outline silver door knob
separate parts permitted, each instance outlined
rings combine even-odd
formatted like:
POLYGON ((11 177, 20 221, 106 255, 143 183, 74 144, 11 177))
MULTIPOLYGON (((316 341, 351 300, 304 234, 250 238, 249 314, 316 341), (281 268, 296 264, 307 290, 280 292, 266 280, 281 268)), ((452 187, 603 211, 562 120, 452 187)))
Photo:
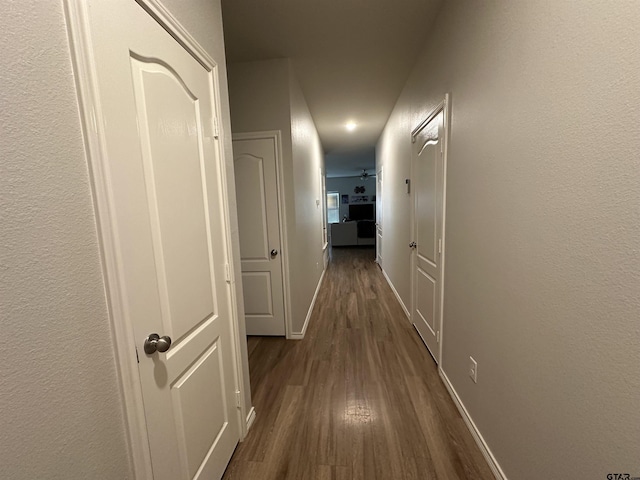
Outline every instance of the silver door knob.
POLYGON ((270 253, 272 257, 273 257, 277 256, 278 252, 278 250, 274 249, 272 249, 270 253))
POLYGON ((164 336, 160 337, 157 333, 152 333, 145 339, 144 344, 144 349, 145 353, 149 355, 153 354, 157 351, 163 353, 169 350, 172 342, 171 338, 168 336, 164 336))
POLYGON ((415 249, 417 246, 416 242, 411 242, 409 245, 410 248, 415 249))

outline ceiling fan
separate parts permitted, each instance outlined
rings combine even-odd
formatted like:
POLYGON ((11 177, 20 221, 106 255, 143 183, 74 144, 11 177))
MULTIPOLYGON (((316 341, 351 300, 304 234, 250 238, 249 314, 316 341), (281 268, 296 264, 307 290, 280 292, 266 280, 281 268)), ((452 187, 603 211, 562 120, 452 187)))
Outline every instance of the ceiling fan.
POLYGON ((360 178, 360 180, 364 181, 368 179, 371 175, 367 173, 366 169, 363 169, 360 178))

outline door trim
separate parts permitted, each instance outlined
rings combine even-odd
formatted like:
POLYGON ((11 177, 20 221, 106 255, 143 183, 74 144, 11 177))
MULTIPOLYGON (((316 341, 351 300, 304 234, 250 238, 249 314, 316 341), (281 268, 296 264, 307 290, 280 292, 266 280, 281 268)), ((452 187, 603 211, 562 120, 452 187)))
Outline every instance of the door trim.
POLYGON ((263 131, 232 133, 232 141, 268 139, 273 140, 276 148, 276 153, 275 157, 276 165, 276 187, 278 203, 279 229, 281 247, 280 258, 282 270, 284 301, 285 333, 285 338, 290 339, 295 337, 292 337, 291 301, 290 290, 288 244, 286 232, 287 228, 285 205, 284 178, 284 170, 282 154, 282 137, 281 130, 263 131))
MULTIPOLYGON (((440 296, 440 300, 441 304, 439 321, 440 325, 440 333, 438 347, 438 369, 442 371, 443 365, 444 311, 444 288, 446 257, 446 209, 447 187, 447 171, 450 128, 450 94, 446 93, 443 99, 411 133, 411 143, 413 144, 418 133, 425 127, 441 112, 443 113, 443 171, 442 236, 441 270, 440 283, 441 281, 440 296)), ((412 254, 411 269, 411 313, 415 312, 415 305, 416 299, 414 271, 416 262, 415 255, 412 254)), ((412 199, 411 206, 411 236, 415 239, 415 189, 412 187, 411 192, 412 199)), ((415 163, 412 157, 411 166, 411 179, 415 176, 415 163)), ((410 321, 415 322, 411 315, 409 315, 410 321)))
POLYGON ((376 263, 382 271, 382 262, 383 258, 382 253, 382 241, 378 241, 378 229, 380 232, 380 237, 383 238, 384 234, 383 230, 384 218, 383 200, 384 200, 382 191, 384 187, 383 165, 379 165, 379 167, 376 171, 376 197, 379 201, 376 204, 376 263), (379 183, 380 189, 377 188, 379 183))
MULTIPOLYGON (((116 367, 120 383, 132 470, 137 480, 153 480, 152 466, 133 327, 125 308, 126 293, 122 279, 122 262, 117 252, 116 243, 118 232, 115 220, 112 192, 112 184, 109 172, 103 120, 86 0, 65 0, 64 4, 85 149, 89 170, 105 288, 105 294, 114 343, 116 367)), ((138 4, 197 60, 206 69, 212 74, 215 89, 213 111, 219 120, 221 112, 219 74, 216 62, 166 8, 159 0, 135 0, 138 4)), ((227 298, 230 308, 233 356, 235 361, 233 366, 235 387, 240 396, 240 405, 237 412, 237 421, 240 426, 241 440, 246 435, 247 429, 243 383, 243 377, 238 320, 237 295, 235 281, 232 273, 227 285, 227 298)), ((227 171, 223 147, 220 140, 226 137, 222 126, 218 120, 217 153, 220 163, 223 215, 223 222, 225 229, 225 241, 223 246, 230 272, 234 271, 229 208, 227 171)))

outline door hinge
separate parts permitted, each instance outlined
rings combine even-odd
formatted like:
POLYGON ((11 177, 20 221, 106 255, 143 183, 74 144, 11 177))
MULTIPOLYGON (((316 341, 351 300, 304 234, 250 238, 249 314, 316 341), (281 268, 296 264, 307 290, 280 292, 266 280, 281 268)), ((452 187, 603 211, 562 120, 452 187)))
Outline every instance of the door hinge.
POLYGON ((225 265, 225 278, 228 283, 231 283, 231 271, 230 266, 227 262, 225 265))
POLYGON ((218 119, 217 117, 213 117, 213 134, 215 139, 219 138, 219 128, 218 119))
POLYGON ((437 331, 436 334, 436 339, 437 343, 440 343, 440 331, 437 331))
POLYGON ((438 242, 438 254, 442 254, 442 239, 439 239, 438 242))
POLYGON ((235 393, 236 393, 236 405, 239 409, 241 406, 241 393, 238 389, 235 393))
POLYGON ((137 347, 135 347, 136 359, 138 364, 140 363, 139 358, 138 351, 137 347))

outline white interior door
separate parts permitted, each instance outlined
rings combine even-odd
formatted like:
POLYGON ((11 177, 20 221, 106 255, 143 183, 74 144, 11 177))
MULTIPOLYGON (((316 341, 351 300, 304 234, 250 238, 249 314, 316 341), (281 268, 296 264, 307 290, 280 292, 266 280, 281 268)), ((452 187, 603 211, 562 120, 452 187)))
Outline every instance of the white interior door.
POLYGON ((444 114, 441 110, 435 117, 415 133, 412 154, 414 205, 414 236, 413 283, 412 321, 436 362, 440 362, 438 345, 441 326, 442 302, 441 290, 442 286, 443 213, 444 201, 444 153, 443 142, 444 138, 443 123, 444 114))
POLYGON ((229 289, 224 271, 227 258, 220 150, 214 130, 216 84, 212 72, 205 68, 139 5, 131 0, 89 1, 88 15, 104 130, 111 214, 114 220, 115 244, 125 303, 125 315, 131 324, 139 357, 139 372, 154 480, 220 479, 239 439, 240 429, 236 404, 236 369, 229 289), (145 353, 145 338, 153 332, 172 339, 169 351, 163 352, 168 343, 155 342, 156 351, 145 353))
POLYGON ((383 191, 383 167, 381 167, 376 173, 376 262, 381 268, 382 264, 382 245, 383 223, 383 199, 382 195, 383 191))
POLYGON ((266 138, 234 139, 233 146, 240 243, 246 324, 247 335, 285 335, 283 272, 278 203, 277 166, 277 137, 273 136, 266 138))

